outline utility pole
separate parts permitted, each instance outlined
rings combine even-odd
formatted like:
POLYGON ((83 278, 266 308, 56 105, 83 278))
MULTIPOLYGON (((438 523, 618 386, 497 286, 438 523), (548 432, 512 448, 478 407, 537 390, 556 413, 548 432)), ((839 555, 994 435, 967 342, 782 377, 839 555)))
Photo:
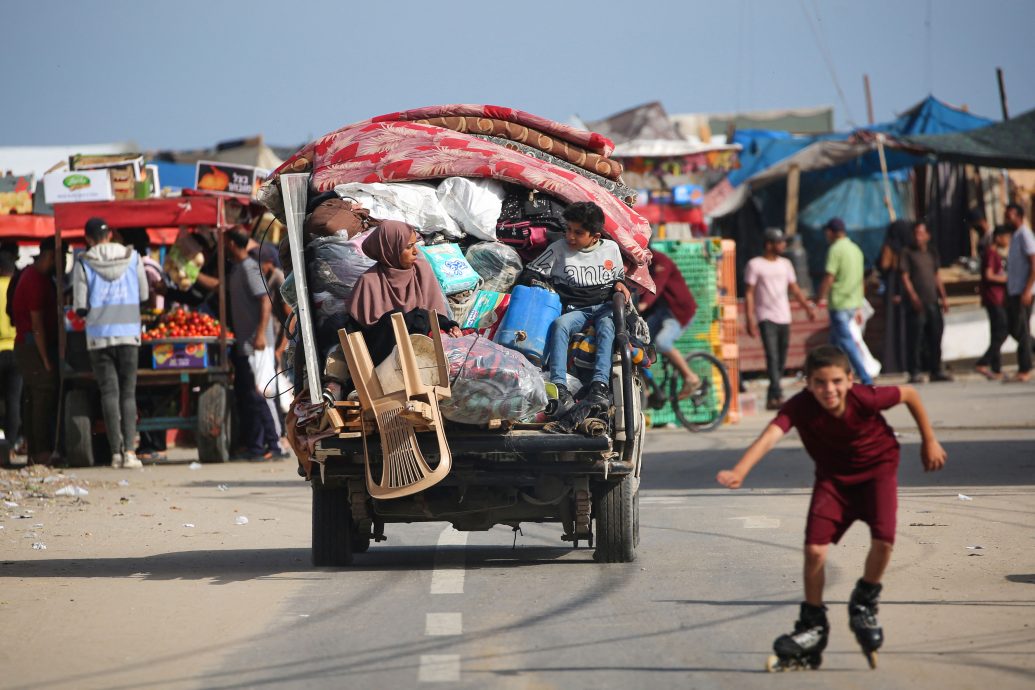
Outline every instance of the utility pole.
POLYGON ((1004 121, 1009 120, 1007 101, 1003 72, 1002 68, 997 67, 996 70, 999 91, 1002 113, 1003 119, 1004 121))
POLYGON ((868 124, 873 127, 874 124, 874 117, 869 75, 864 73, 863 77, 866 102, 867 108, 868 124))

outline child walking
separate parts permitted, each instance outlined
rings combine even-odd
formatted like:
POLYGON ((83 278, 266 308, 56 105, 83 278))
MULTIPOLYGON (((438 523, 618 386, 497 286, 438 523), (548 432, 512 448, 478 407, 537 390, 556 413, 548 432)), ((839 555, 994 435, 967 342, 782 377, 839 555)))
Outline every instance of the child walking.
POLYGON ((532 282, 543 281, 558 292, 564 312, 553 322, 549 345, 549 380, 558 387, 558 406, 553 416, 558 419, 574 406, 574 401, 566 386, 567 355, 570 338, 592 320, 596 331, 596 356, 593 378, 583 399, 592 404, 607 406, 615 330, 610 299, 616 291, 623 293, 628 301, 630 294, 623 281, 625 274, 619 247, 613 240, 603 238, 604 216, 600 207, 591 202, 576 202, 566 208, 563 215, 567 225, 564 239, 555 241, 534 261, 525 267, 532 282))
POLYGON ((921 459, 926 472, 942 469, 947 455, 935 437, 925 409, 915 389, 909 386, 853 385, 849 356, 835 346, 825 345, 812 350, 805 361, 806 389, 789 399, 732 469, 719 472, 716 480, 726 488, 739 489, 748 473, 792 427, 797 429, 806 450, 816 465, 814 486, 805 531, 804 600, 793 632, 775 639, 774 653, 767 665, 769 671, 819 667, 828 638, 829 626, 823 601, 825 563, 830 544, 837 543, 854 521, 859 520, 870 526, 871 544, 861 578, 857 581, 848 606, 850 625, 872 668, 876 666, 876 651, 883 643, 883 632, 876 619, 882 577, 891 557, 895 535, 899 444, 881 412, 901 403, 907 406, 922 436, 921 459))

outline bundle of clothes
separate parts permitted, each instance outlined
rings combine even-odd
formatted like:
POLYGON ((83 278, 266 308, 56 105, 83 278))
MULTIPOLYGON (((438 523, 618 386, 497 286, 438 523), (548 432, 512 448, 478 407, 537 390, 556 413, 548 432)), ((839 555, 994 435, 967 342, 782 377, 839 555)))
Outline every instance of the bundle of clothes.
MULTIPOLYGON (((353 294, 362 276, 385 259, 369 252, 371 233, 386 223, 403 223, 418 233, 420 260, 430 267, 449 314, 440 315, 454 396, 442 405, 443 416, 454 422, 479 425, 493 420, 544 421, 544 411, 558 392, 542 370, 547 322, 501 329, 524 268, 565 233, 564 210, 570 203, 592 201, 603 213, 603 234, 614 246, 615 274, 644 289, 654 288, 647 272, 649 225, 631 209, 636 193, 621 182, 621 165, 608 157, 613 147, 607 138, 514 110, 489 106, 442 106, 392 114, 346 127, 306 146, 282 166, 266 184, 261 195, 273 212, 283 212, 276 179, 279 173, 309 171, 311 192, 303 233, 308 283, 320 356, 340 362, 337 329, 350 327, 353 294)), ((574 340, 567 362, 588 381, 593 371, 594 334, 592 325, 574 340)), ((296 303, 292 274, 281 289, 288 304, 296 303)), ((582 382, 570 375, 564 387, 576 394, 582 382)), ((280 255, 288 270, 293 269, 285 239, 280 255)), ((413 333, 434 324, 411 324, 408 315, 407 325, 413 333)), ((366 339, 376 363, 386 355, 374 352, 369 334, 366 339)), ((323 376, 335 371, 341 379, 342 366, 327 366, 323 376)))

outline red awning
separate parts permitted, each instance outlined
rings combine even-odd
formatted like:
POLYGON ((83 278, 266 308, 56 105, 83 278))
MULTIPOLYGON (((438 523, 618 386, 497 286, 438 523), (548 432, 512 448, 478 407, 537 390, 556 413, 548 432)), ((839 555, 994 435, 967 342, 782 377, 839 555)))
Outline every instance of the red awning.
POLYGON ((201 225, 219 225, 223 220, 220 216, 220 198, 212 196, 186 196, 175 198, 140 200, 64 203, 54 205, 54 221, 64 235, 67 230, 81 230, 91 217, 102 217, 111 228, 133 227, 168 228, 175 229, 182 225, 188 226, 201 225))
POLYGON ((54 218, 50 216, 36 215, 0 215, 0 238, 18 240, 37 240, 54 235, 54 218))

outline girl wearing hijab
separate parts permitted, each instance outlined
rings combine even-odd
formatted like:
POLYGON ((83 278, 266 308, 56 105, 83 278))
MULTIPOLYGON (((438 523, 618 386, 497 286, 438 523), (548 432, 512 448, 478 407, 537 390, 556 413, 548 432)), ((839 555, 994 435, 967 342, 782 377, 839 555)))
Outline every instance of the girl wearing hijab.
POLYGON ((437 327, 455 337, 462 336, 458 325, 446 316, 451 313, 445 297, 432 269, 420 252, 418 235, 410 225, 397 221, 384 221, 363 242, 362 251, 377 263, 360 277, 354 288, 349 309, 351 319, 350 330, 359 330, 364 334, 372 359, 376 365, 390 353, 395 344, 390 318, 391 313, 399 312, 404 315, 409 333, 428 334, 431 329, 429 310, 435 310, 439 316, 437 327))

